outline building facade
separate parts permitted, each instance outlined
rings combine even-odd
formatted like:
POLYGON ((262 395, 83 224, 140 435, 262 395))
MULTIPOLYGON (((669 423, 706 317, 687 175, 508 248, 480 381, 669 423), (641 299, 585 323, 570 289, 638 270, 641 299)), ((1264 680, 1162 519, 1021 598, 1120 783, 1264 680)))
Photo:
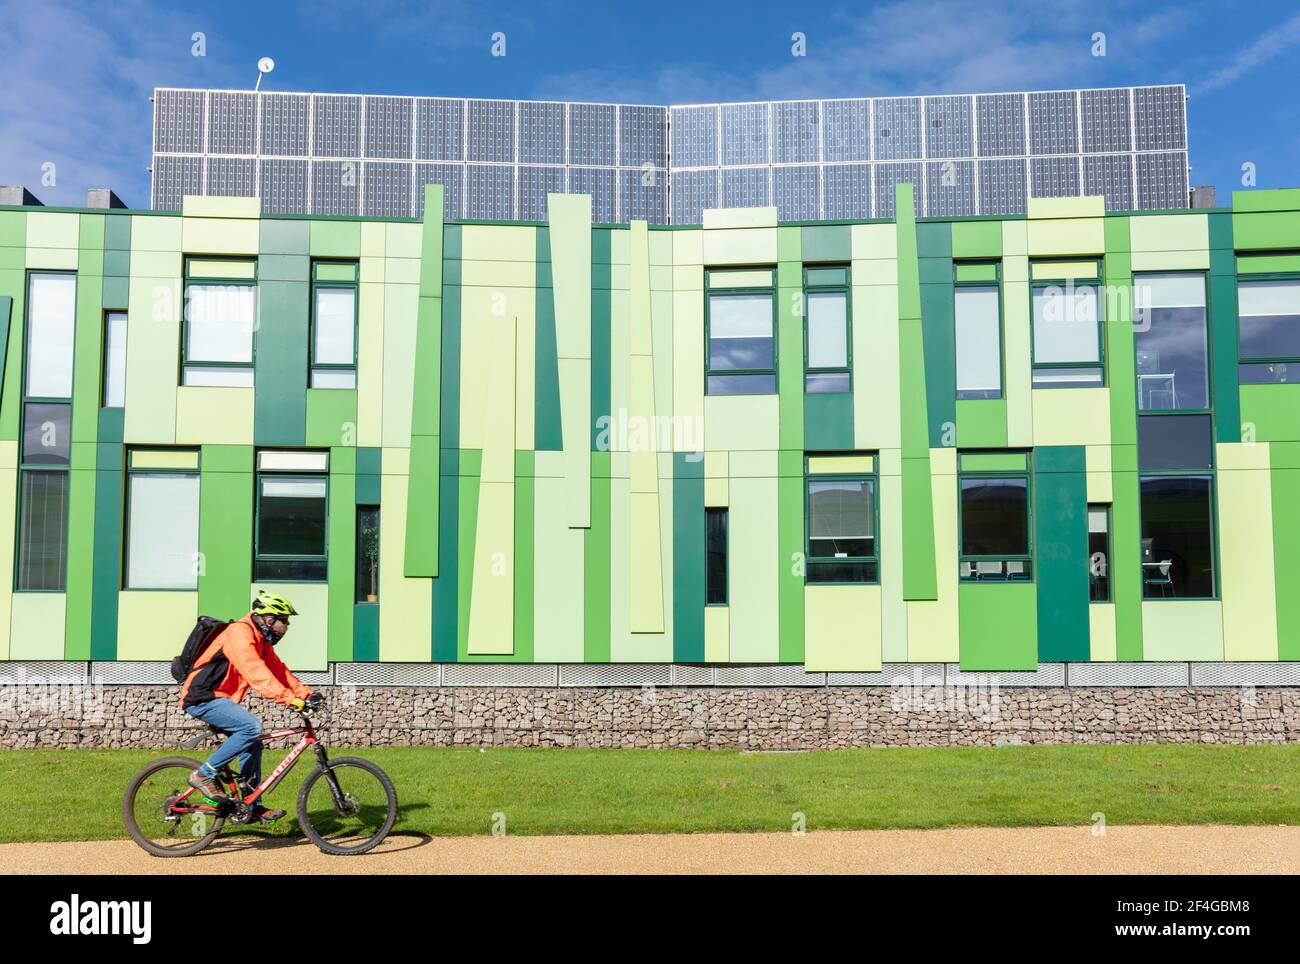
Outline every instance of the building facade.
POLYGON ((1229 210, 1109 215, 1101 198, 1031 200, 1026 216, 918 219, 912 185, 896 187, 896 219, 785 224, 772 207, 705 211, 702 227, 593 226, 589 196, 551 194, 546 224, 446 221, 441 186, 430 185, 421 220, 262 215, 257 198, 186 197, 180 212, 9 207, 0 210, 0 319, 6 326, 0 418, 0 659, 161 662, 175 654, 197 615, 239 616, 258 587, 285 593, 301 612, 280 650, 293 667, 321 671, 331 663, 788 665, 814 671, 871 672, 888 663, 948 663, 966 670, 1029 671, 1044 663, 1283 661, 1300 660, 1300 389, 1287 373, 1300 357, 1300 191, 1237 192, 1229 210))
POLYGON ((896 183, 916 184, 917 212, 923 216, 1024 214, 1030 197, 1103 196, 1108 211, 1175 209, 1188 207, 1186 95, 1182 84, 1126 88, 667 106, 159 88, 154 92, 153 208, 175 211, 186 194, 262 197, 262 213, 422 217, 426 183, 444 184, 445 218, 546 221, 549 193, 588 193, 596 223, 700 224, 705 209, 774 206, 781 221, 892 218, 896 183))

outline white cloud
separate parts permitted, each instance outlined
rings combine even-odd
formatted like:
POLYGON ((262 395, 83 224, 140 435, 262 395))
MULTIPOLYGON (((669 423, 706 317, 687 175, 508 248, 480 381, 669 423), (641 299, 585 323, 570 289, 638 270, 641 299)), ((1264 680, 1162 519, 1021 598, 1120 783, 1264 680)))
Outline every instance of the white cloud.
POLYGON ((1192 87, 1192 94, 1203 94, 1215 91, 1231 84, 1256 67, 1273 59, 1300 43, 1300 13, 1279 24, 1270 24, 1267 32, 1237 54, 1232 61, 1212 74, 1203 82, 1192 87))

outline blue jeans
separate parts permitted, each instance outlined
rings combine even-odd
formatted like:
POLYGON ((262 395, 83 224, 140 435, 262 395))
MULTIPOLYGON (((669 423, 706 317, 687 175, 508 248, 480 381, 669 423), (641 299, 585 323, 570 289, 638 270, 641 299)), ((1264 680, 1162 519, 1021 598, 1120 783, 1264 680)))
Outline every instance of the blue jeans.
POLYGON ((223 765, 239 755, 240 776, 253 787, 261 782, 261 761, 263 744, 255 738, 262 732, 261 724, 252 714, 237 703, 225 697, 220 697, 207 702, 186 708, 187 713, 229 734, 228 738, 200 768, 200 772, 210 777, 215 777, 217 770, 223 765))

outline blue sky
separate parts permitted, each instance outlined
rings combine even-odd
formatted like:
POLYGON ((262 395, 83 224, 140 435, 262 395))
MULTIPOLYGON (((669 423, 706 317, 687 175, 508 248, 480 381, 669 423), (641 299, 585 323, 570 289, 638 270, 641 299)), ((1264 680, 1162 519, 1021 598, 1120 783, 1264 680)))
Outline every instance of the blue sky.
POLYGON ((249 3, 76 3, 65 0, 0 0, 0 183, 26 184, 47 204, 83 204, 86 186, 112 186, 132 208, 149 206, 150 96, 155 86, 252 88, 259 56, 270 55, 277 64, 264 89, 664 103, 1037 89, 1179 82, 1188 84, 1192 184, 1216 184, 1222 204, 1241 183, 1243 163, 1255 164, 1258 187, 1300 186, 1300 98, 1295 93, 1300 54, 1300 10, 1294 2, 1160 3, 1105 0, 989 3, 929 0, 872 4, 692 3, 475 3, 468 0, 331 0, 249 3), (806 35, 806 57, 791 57, 791 34, 806 35), (491 56, 492 34, 506 37, 506 57, 491 56), (1092 56, 1095 32, 1106 35, 1106 57, 1092 56), (192 55, 194 32, 205 34, 206 56, 192 55), (41 185, 43 165, 54 163, 55 185, 41 185))

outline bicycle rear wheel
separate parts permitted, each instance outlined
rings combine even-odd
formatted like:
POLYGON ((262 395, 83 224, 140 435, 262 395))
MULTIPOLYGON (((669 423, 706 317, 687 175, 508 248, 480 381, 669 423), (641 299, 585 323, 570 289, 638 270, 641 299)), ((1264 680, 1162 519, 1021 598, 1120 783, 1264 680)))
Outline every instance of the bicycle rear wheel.
POLYGON ((308 775, 301 788, 298 800, 299 823, 304 834, 325 853, 340 855, 362 854, 376 847, 391 830, 397 814, 396 792, 391 781, 381 768, 366 759, 342 757, 330 760, 328 773, 333 773, 342 796, 338 798, 326 770, 318 768, 308 775))
POLYGON ((122 804, 123 821, 132 839, 147 852, 160 857, 176 857, 196 854, 210 844, 223 828, 224 817, 218 814, 214 805, 200 792, 189 787, 188 778, 200 765, 197 760, 181 757, 167 757, 148 764, 134 775, 128 785, 122 804))

